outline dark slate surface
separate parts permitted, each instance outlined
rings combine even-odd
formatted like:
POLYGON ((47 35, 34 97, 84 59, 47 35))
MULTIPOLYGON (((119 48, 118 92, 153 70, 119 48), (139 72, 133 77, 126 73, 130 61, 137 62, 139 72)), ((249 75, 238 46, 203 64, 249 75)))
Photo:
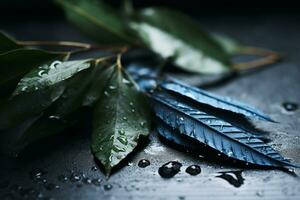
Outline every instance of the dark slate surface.
MULTIPOLYGON (((235 187, 223 179, 217 177, 222 171, 239 170, 239 168, 203 158, 192 156, 169 147, 162 143, 154 134, 150 137, 150 141, 145 143, 146 148, 142 148, 132 155, 118 172, 113 174, 108 181, 99 169, 95 171, 91 169, 97 165, 94 160, 89 148, 89 135, 87 128, 68 130, 70 137, 65 137, 43 144, 44 148, 33 148, 22 158, 16 159, 1 155, 0 176, 0 199, 39 199, 123 199, 150 199, 154 200, 163 199, 246 199, 299 199, 300 195, 299 178, 288 173, 277 170, 259 170, 253 169, 243 170, 242 175, 244 182, 240 187, 235 187), (181 172, 171 179, 162 179, 158 173, 158 168, 165 163, 172 160, 177 160, 183 164, 181 172), (197 176, 191 176, 184 171, 190 164, 197 164, 201 166, 202 172, 197 176), (30 171, 39 169, 46 172, 39 181, 31 179, 30 171), (87 177, 91 179, 101 179, 100 185, 82 183, 83 177, 87 177), (152 164, 145 168, 140 168, 136 165, 140 159, 148 159, 152 164), (76 176, 64 182, 57 178, 62 175, 70 178, 71 174, 80 176, 81 181, 76 181, 76 176), (112 186, 110 190, 108 184, 112 186)), ((260 108, 280 123, 276 124, 263 122, 254 122, 254 124, 263 130, 270 132, 271 145, 294 162, 300 163, 300 110, 293 112, 286 112, 282 106, 282 102, 294 102, 300 104, 300 28, 299 24, 300 16, 259 15, 250 17, 224 16, 200 18, 200 22, 209 30, 235 37, 246 44, 268 48, 281 52, 284 56, 284 60, 262 71, 240 76, 222 85, 207 88, 211 91, 238 99, 260 108)), ((41 22, 37 20, 24 23, 4 23, 1 28, 20 39, 37 40, 43 39, 88 41, 72 27, 65 22, 57 21, 41 22)), ((198 81, 199 77, 193 77, 193 81, 198 81)), ((300 170, 296 169, 295 173, 300 175, 300 170)))

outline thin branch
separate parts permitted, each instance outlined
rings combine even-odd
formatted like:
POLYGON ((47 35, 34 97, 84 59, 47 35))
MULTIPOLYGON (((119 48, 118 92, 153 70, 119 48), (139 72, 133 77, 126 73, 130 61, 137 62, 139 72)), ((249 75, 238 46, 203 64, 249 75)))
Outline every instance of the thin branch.
POLYGON ((79 42, 67 41, 18 41, 16 42, 20 45, 27 46, 59 46, 68 47, 79 48, 81 49, 71 51, 70 53, 73 54, 78 53, 89 50, 96 49, 109 51, 122 52, 123 52, 125 47, 126 49, 130 48, 126 46, 122 46, 102 45, 97 45, 79 42))
POLYGON ((245 70, 253 69, 258 68, 275 63, 281 59, 281 56, 276 52, 260 48, 250 47, 247 47, 240 49, 238 53, 240 54, 249 55, 261 56, 262 58, 257 59, 252 61, 245 62, 234 64, 234 69, 238 71, 245 70))

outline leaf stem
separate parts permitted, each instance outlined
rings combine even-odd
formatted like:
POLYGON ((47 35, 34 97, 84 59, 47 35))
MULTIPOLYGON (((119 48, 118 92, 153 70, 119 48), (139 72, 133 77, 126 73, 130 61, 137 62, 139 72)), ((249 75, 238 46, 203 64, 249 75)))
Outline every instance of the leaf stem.
POLYGON ((117 64, 118 70, 121 70, 122 68, 121 59, 122 55, 120 52, 117 56, 117 64))
POLYGON ((245 48, 241 48, 238 52, 239 54, 248 55, 254 55, 263 57, 252 61, 245 62, 234 64, 233 68, 235 69, 233 70, 239 71, 253 69, 260 68, 260 67, 272 64, 280 60, 281 58, 281 56, 276 52, 269 50, 261 48, 251 47, 243 47, 245 48))
POLYGON ((80 48, 79 50, 75 50, 70 52, 72 54, 93 49, 100 49, 104 50, 113 51, 123 52, 125 47, 127 49, 130 47, 124 46, 120 46, 102 45, 97 45, 86 43, 70 41, 17 41, 17 44, 25 46, 58 46, 69 47, 80 48))

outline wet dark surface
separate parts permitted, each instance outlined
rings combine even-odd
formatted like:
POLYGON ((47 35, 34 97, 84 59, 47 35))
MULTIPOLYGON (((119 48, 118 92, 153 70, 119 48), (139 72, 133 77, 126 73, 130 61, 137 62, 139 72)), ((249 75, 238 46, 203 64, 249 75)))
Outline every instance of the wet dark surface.
MULTIPOLYGON (((224 172, 241 170, 240 168, 201 157, 192 156, 185 152, 177 150, 165 145, 157 138, 155 133, 151 135, 150 141, 144 143, 145 148, 139 148, 108 180, 95 162, 90 150, 89 143, 89 133, 84 128, 68 130, 68 135, 42 145, 43 148, 36 149, 32 147, 22 157, 17 159, 1 155, 0 166, 0 199, 114 199, 241 199, 245 200, 262 199, 299 199, 300 195, 299 178, 278 170, 245 169, 240 175, 224 172), (173 178, 165 179, 159 175, 158 168, 170 161, 177 161, 183 164, 181 169, 173 178), (190 165, 201 165, 201 173, 195 177, 185 172, 190 165), (145 168, 141 168, 137 165, 142 158, 148 160, 151 164, 145 168), (243 178, 242 184, 238 175, 243 178)), ((270 115, 276 121, 281 123, 253 122, 255 126, 270 133, 265 136, 270 137, 272 146, 293 162, 300 163, 300 114, 299 109, 287 110, 283 105, 288 101, 299 105, 300 101, 300 16, 257 15, 249 17, 224 16, 214 17, 204 17, 199 20, 208 30, 226 34, 234 37, 247 44, 271 49, 283 53, 284 61, 260 71, 239 76, 226 82, 222 85, 215 85, 207 89, 219 94, 229 96, 248 103, 261 109, 270 115)), ((42 22, 37 20, 19 23, 8 23, 2 22, 1 28, 21 39, 35 40, 48 39, 89 41, 80 35, 76 29, 61 21, 42 22)), ((179 76, 188 83, 198 83, 204 80, 200 76, 179 76)), ((300 170, 296 168, 295 173, 300 175, 300 170)))

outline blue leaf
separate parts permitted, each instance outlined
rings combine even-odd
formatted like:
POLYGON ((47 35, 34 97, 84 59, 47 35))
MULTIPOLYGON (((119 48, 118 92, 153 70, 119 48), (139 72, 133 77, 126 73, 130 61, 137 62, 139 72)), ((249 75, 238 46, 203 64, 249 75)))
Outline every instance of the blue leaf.
MULTIPOLYGON (((155 91, 150 97, 153 101, 153 104, 155 115, 166 124, 180 133, 198 141, 230 157, 244 162, 262 166, 281 167, 286 167, 288 166, 299 167, 284 159, 281 155, 268 145, 263 142, 260 138, 250 133, 238 128, 227 122, 199 110, 188 104, 178 100, 172 96, 164 92, 155 91)), ((170 136, 166 138, 170 140, 170 136)))
POLYGON ((257 109, 252 107, 248 105, 231 99, 227 97, 222 97, 205 91, 198 88, 189 86, 174 79, 170 79, 159 84, 161 88, 178 96, 184 97, 189 99, 195 102, 213 107, 219 109, 226 111, 232 112, 238 114, 240 114, 248 118, 255 118, 272 122, 276 122, 267 115, 257 109))

